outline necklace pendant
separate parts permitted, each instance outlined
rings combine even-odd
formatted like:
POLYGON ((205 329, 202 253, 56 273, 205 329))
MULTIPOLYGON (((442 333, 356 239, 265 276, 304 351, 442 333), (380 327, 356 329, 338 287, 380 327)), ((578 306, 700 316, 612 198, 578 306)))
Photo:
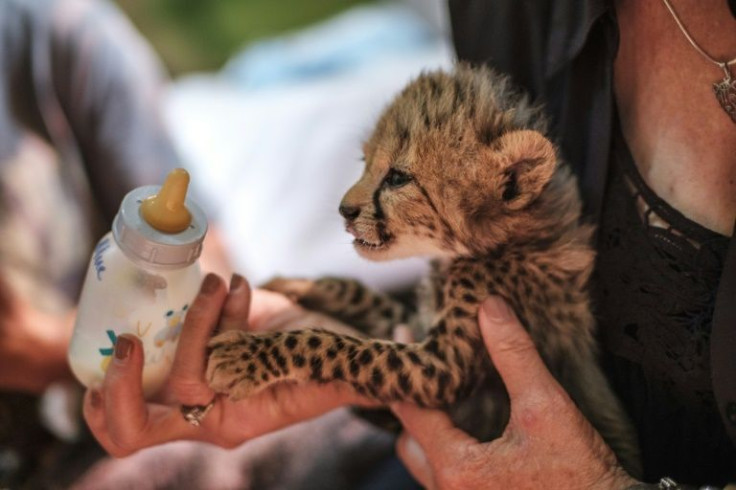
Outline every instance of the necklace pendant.
POLYGON ((713 84, 713 88, 717 99, 724 110, 730 117, 735 124, 736 122, 736 79, 732 78, 728 71, 726 77, 722 80, 713 84))

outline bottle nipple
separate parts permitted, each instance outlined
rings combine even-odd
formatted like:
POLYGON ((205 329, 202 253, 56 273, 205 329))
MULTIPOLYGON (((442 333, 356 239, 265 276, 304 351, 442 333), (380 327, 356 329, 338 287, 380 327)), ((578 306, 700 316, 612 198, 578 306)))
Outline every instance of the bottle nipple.
POLYGON ((172 234, 184 231, 191 223, 192 217, 185 205, 187 190, 190 178, 188 172, 182 168, 178 168, 171 171, 157 194, 143 200, 140 207, 141 216, 151 226, 159 231, 172 234))

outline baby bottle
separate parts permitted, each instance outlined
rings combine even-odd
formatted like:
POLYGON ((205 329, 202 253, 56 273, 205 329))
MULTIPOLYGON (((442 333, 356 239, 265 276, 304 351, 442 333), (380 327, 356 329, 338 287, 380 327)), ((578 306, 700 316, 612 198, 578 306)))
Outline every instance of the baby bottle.
POLYGON ((168 176, 163 186, 146 186, 135 189, 126 195, 114 220, 111 232, 104 236, 95 247, 87 272, 78 308, 76 322, 68 353, 71 369, 79 381, 86 386, 101 382, 114 353, 114 345, 119 334, 136 335, 143 343, 145 360, 142 382, 145 396, 150 397, 162 386, 170 370, 177 342, 186 313, 200 286, 201 276, 198 261, 207 227, 205 215, 197 205, 186 197, 189 175, 184 169, 175 169, 168 176))

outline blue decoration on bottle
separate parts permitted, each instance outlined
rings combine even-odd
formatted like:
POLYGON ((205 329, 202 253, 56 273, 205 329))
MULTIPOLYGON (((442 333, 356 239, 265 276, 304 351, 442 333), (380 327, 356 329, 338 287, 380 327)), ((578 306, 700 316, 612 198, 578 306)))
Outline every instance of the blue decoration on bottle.
POLYGON ((94 250, 93 257, 93 262, 96 272, 98 281, 102 281, 102 274, 106 269, 104 263, 103 256, 104 252, 108 250, 110 246, 110 241, 108 236, 100 241, 97 245, 94 250))
POLYGON ((99 351, 102 356, 111 356, 114 352, 114 347, 117 340, 117 337, 113 330, 107 330, 106 332, 111 343, 113 347, 107 348, 100 348, 99 351))

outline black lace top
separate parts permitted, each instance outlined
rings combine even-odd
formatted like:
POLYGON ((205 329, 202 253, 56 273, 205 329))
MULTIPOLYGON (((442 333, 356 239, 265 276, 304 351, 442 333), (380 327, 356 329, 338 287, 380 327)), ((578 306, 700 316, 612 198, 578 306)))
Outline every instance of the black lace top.
POLYGON ((613 384, 639 431, 646 472, 645 481, 656 481, 665 474, 682 483, 724 484, 728 481, 736 481, 736 450, 726 434, 714 400, 710 375, 710 333, 716 292, 725 257, 729 239, 690 221, 657 196, 642 180, 621 135, 614 137, 612 161, 599 232, 595 299, 605 365, 613 384))

